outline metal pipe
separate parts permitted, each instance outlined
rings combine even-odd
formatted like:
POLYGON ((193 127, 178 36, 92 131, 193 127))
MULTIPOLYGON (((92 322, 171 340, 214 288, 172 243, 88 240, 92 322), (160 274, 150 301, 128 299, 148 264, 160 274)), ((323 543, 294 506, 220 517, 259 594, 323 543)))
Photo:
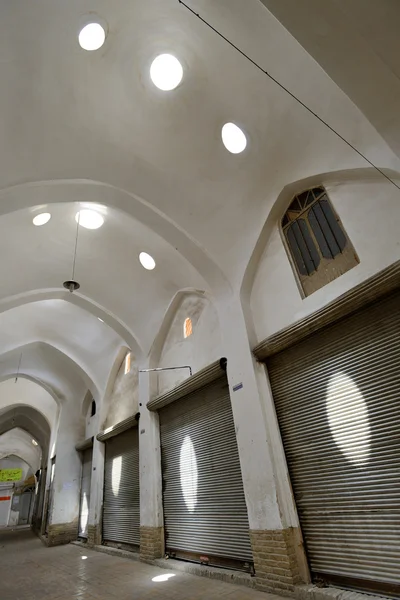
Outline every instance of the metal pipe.
POLYGON ((140 369, 138 373, 147 372, 161 371, 170 370, 185 369, 189 369, 190 375, 191 377, 192 375, 192 370, 191 366, 179 366, 175 367, 170 367, 158 368, 144 369, 140 369))

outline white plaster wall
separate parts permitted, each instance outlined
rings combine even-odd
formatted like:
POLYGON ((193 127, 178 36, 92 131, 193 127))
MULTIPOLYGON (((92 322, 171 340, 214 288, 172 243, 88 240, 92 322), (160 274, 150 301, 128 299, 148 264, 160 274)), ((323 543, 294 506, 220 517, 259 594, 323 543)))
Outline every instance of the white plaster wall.
POLYGON ((90 391, 88 391, 84 399, 82 407, 82 412, 85 419, 85 439, 91 438, 97 434, 98 430, 98 415, 100 407, 99 403, 92 395, 90 391), (93 400, 96 404, 96 410, 95 415, 91 416, 92 410, 92 404, 93 400))
MULTIPOLYGON (((187 365, 191 366, 193 374, 223 356, 220 329, 217 313, 212 303, 205 297, 194 293, 185 296, 175 314, 163 346, 159 363, 159 367, 166 367, 187 365), (192 335, 184 339, 184 323, 186 318, 191 318, 193 329, 192 335)), ((164 393, 189 377, 189 372, 186 368, 181 370, 165 371, 153 376, 158 378, 158 394, 164 393)))
POLYGON ((131 416, 135 415, 138 411, 138 367, 134 356, 131 352, 131 368, 129 372, 125 374, 125 357, 123 358, 115 379, 110 396, 106 400, 103 414, 105 415, 100 429, 106 429, 115 425, 121 421, 131 416))
MULTIPOLYGON (((14 527, 18 525, 19 515, 19 510, 17 511, 11 509, 10 512, 10 514, 8 522, 8 527, 14 527)), ((15 497, 18 498, 18 496, 15 497)))
MULTIPOLYGON (((73 402, 63 404, 61 410, 55 452, 56 457, 55 474, 53 485, 53 498, 51 524, 70 523, 77 520, 79 512, 79 496, 82 465, 80 455, 75 449, 75 445, 82 440, 85 432, 85 422, 80 411, 76 409, 73 402)), ((49 460, 48 475, 51 471, 51 465, 49 460)), ((82 390, 81 398, 86 391, 82 390)))
POLYGON ((90 415, 90 410, 86 419, 86 424, 85 439, 91 438, 97 434, 97 425, 98 417, 97 410, 96 413, 92 418, 90 415))
POLYGON ((8 486, 8 484, 0 484, 0 494, 3 496, 10 496, 11 498, 9 501, 4 501, 0 502, 0 528, 8 525, 11 510, 12 496, 13 498, 14 491, 12 486, 8 486))
POLYGON ((389 183, 377 181, 366 182, 349 181, 326 186, 327 192, 360 259, 360 264, 311 295, 306 298, 302 298, 280 234, 278 222, 273 230, 259 264, 251 295, 251 309, 258 341, 263 339, 322 307, 337 297, 400 258, 400 192, 389 183))

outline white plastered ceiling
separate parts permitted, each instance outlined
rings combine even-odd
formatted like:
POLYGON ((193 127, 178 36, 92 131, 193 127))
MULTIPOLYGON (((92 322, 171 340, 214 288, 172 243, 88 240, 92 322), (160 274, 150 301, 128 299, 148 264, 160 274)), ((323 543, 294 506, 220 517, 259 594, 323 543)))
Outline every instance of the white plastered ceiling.
POLYGON ((35 446, 32 442, 32 436, 22 429, 16 428, 6 432, 0 436, 0 459, 13 455, 18 457, 25 461, 30 467, 33 473, 35 473, 39 469, 41 460, 41 450, 40 446, 35 446))
MULTIPOLYGON (((237 292, 263 226, 281 190, 292 182, 328 172, 366 167, 362 159, 226 43, 174 0, 36 0, 13 0, 0 6, 1 135, 0 140, 0 278, 1 379, 14 377, 22 351, 21 373, 60 398, 81 402, 87 389, 101 397, 120 346, 128 345, 139 358, 147 355, 174 297, 182 289, 203 290, 217 299, 232 290, 237 292), (185 70, 182 84, 173 92, 161 92, 150 82, 149 67, 153 57, 167 51, 179 57, 185 70), (75 214, 80 207, 94 206, 104 215, 104 226, 94 232, 80 228, 75 276, 82 288, 72 296, 61 286, 71 275, 76 229, 75 214), (85 52, 78 46, 77 35, 89 12, 106 22, 108 33, 104 47, 95 52, 85 52), (249 144, 244 154, 233 156, 222 146, 220 130, 225 121, 235 121, 246 131, 249 144), (137 260, 141 250, 151 253, 158 264, 153 272, 144 271, 137 260), (32 216, 44 211, 52 212, 50 223, 37 228, 32 225, 32 216)), ((193 0, 190 5, 295 93, 381 167, 397 173, 400 162, 362 113, 258 0, 193 0)))

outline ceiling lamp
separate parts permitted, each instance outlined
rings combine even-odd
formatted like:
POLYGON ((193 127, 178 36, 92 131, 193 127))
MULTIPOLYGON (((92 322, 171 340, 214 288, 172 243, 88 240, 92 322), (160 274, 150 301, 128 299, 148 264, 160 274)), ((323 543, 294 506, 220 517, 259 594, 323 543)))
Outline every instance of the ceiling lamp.
POLYGON ((169 91, 175 89, 181 81, 183 76, 183 69, 181 64, 175 56, 168 54, 162 54, 155 58, 151 65, 150 72, 150 76, 155 86, 164 91, 169 91))
POLYGON ((75 275, 77 252, 79 232, 80 218, 82 212, 85 211, 81 211, 77 213, 76 218, 77 223, 76 232, 74 251, 72 266, 72 275, 71 279, 63 282, 63 287, 72 293, 80 288, 80 284, 74 279, 75 275))
POLYGON ((156 265, 155 261, 152 256, 145 252, 141 252, 139 255, 139 260, 142 266, 147 270, 152 270, 154 269, 156 265))
POLYGON ((83 227, 89 229, 96 229, 100 228, 103 224, 104 220, 103 216, 99 213, 93 210, 85 209, 78 212, 75 217, 76 222, 80 224, 83 227))
POLYGON ((50 220, 51 216, 51 214, 49 213, 40 213, 33 218, 33 224, 36 226, 41 226, 45 224, 50 220))
POLYGON ((244 151, 247 145, 247 140, 246 136, 242 130, 238 126, 233 123, 226 123, 222 128, 222 132, 221 132, 223 144, 230 153, 236 154, 240 153, 244 151))
POLYGON ((99 23, 93 22, 88 24, 80 31, 78 39, 80 46, 84 49, 88 51, 94 51, 102 47, 105 41, 106 34, 104 29, 99 23))

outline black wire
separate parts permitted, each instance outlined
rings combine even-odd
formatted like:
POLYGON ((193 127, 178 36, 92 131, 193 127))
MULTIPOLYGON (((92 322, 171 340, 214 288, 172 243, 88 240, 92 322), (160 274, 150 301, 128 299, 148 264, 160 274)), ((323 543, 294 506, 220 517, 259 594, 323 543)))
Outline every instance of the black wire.
POLYGON ((78 215, 76 231, 75 245, 74 250, 73 262, 72 271, 72 281, 74 281, 76 263, 77 251, 78 244, 79 228, 80 222, 81 210, 80 208, 78 215))
POLYGON ((179 4, 181 4, 221 38, 251 63, 259 70, 295 100, 299 104, 317 119, 345 143, 371 166, 400 191, 400 185, 399 185, 379 168, 360 151, 347 140, 321 117, 310 108, 292 92, 270 74, 267 70, 263 69, 260 65, 237 46, 212 25, 197 13, 182 0, 178 0, 179 4))
POLYGON ((17 383, 20 370, 21 363, 22 359, 22 352, 21 352, 18 365, 17 371, 15 379, 15 383, 17 383))

